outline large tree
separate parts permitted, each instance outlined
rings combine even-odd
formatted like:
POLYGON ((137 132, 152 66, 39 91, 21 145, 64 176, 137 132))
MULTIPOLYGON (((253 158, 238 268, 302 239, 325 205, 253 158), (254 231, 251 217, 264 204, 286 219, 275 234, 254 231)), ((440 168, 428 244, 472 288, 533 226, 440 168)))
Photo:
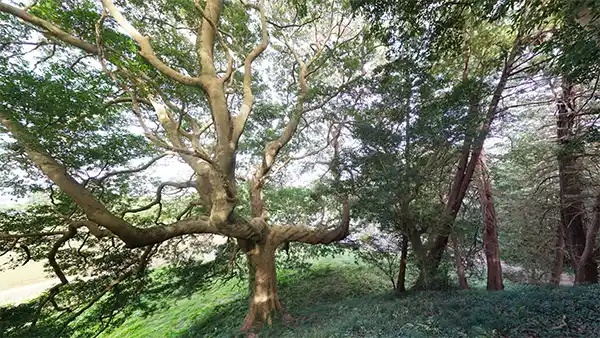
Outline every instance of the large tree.
MULTIPOLYGON (((86 169, 100 171, 94 178, 82 179, 69 161, 63 161, 61 155, 71 155, 89 161, 89 155, 71 147, 49 147, 35 133, 43 122, 32 117, 41 112, 65 108, 56 106, 37 108, 26 105, 27 95, 20 101, 8 101, 0 106, 0 117, 4 129, 22 150, 27 162, 31 164, 78 207, 55 233, 27 233, 27 229, 3 234, 3 238, 15 239, 49 235, 61 235, 53 247, 54 252, 83 228, 96 238, 120 239, 127 248, 144 248, 150 253, 154 246, 175 237, 192 234, 215 234, 234 238, 247 257, 251 273, 250 308, 242 329, 248 330, 283 309, 277 297, 275 251, 283 242, 326 244, 342 239, 348 234, 350 215, 348 196, 339 193, 336 197, 341 208, 335 227, 325 224, 273 224, 269 219, 262 189, 279 163, 283 165, 296 158, 285 154, 296 136, 304 132, 315 138, 324 125, 326 146, 296 157, 305 157, 329 149, 329 159, 338 157, 341 118, 328 107, 339 98, 342 104, 350 101, 341 94, 361 75, 364 58, 372 52, 358 24, 343 14, 348 6, 338 2, 315 3, 246 1, 232 3, 215 0, 166 2, 60 1, 46 0, 21 8, 2 2, 0 8, 12 30, 24 33, 14 41, 7 41, 7 46, 34 44, 41 48, 57 49, 75 64, 90 56, 100 62, 87 62, 86 68, 102 70, 109 82, 100 87, 106 91, 104 107, 119 106, 132 112, 131 116, 157 156, 141 167, 109 173, 106 168, 128 162, 120 160, 103 168, 93 164, 86 169), (166 154, 176 156, 191 168, 192 176, 177 182, 162 182, 149 206, 129 209, 106 203, 97 188, 110 176, 133 173, 146 169, 166 154), (178 217, 161 217, 160 211, 154 223, 135 215, 157 205, 162 211, 161 194, 166 187, 195 189, 198 196, 178 217), (239 179, 236 169, 243 166, 251 168, 249 217, 240 212, 239 179)), ((67 127, 74 132, 86 126, 85 119, 106 114, 101 107, 78 106, 70 97, 78 90, 66 90, 63 104, 81 116, 81 122, 67 127)), ((31 100, 40 95, 34 82, 21 82, 32 94, 31 100)), ((334 178, 339 176, 335 160, 329 168, 334 178)), ((89 81, 75 72, 73 82, 89 81)), ((48 77, 59 77, 49 66, 48 77)), ((69 280, 63 275, 59 280, 66 285, 69 280)), ((7 57, 6 67, 15 67, 7 57)), ((60 267, 50 262, 60 276, 60 267)), ((130 120, 122 120, 114 123, 129 124, 130 120)))

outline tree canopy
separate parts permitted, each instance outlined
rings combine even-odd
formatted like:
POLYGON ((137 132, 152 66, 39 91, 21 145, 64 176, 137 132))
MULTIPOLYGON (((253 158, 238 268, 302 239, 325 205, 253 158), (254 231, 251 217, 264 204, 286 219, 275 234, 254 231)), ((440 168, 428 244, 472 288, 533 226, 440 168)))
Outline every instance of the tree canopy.
POLYGON ((598 283, 596 238, 600 227, 600 198, 597 161, 600 30, 597 1, 486 0, 482 1, 416 0, 388 1, 230 1, 208 0, 183 1, 41 0, 28 3, 0 2, 0 156, 2 193, 28 201, 0 211, 0 254, 10 255, 9 268, 32 261, 46 261, 49 272, 61 281, 34 302, 5 310, 13 321, 7 333, 14 336, 42 333, 90 336, 117 325, 136 309, 155 310, 144 301, 169 294, 177 298, 214 280, 237 277, 249 282, 250 304, 241 331, 254 331, 284 312, 277 289, 277 248, 285 248, 290 265, 301 266, 305 256, 347 247, 388 274, 396 291, 405 291, 406 263, 409 258, 419 272, 412 289, 438 289, 450 286, 449 267, 454 266, 461 288, 468 289, 468 276, 486 261, 488 290, 503 290, 501 260, 523 267, 531 279, 557 282, 565 269, 572 269, 577 284, 598 283), (290 243, 299 248, 290 254, 290 243))

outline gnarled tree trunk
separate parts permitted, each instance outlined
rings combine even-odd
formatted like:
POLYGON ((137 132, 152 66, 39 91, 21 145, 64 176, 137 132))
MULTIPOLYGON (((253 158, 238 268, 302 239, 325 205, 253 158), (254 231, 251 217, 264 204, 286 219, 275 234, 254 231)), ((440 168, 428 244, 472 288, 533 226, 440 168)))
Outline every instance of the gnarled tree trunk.
POLYGON ((492 187, 485 159, 485 155, 482 150, 479 160, 480 182, 480 198, 483 214, 484 229, 483 233, 484 249, 487 266, 487 290, 503 290, 502 271, 499 249, 496 214, 492 191, 492 187))
POLYGON ((254 328, 258 328, 262 323, 267 322, 270 326, 272 323, 272 317, 282 312, 283 308, 278 297, 275 258, 276 242, 272 240, 264 244, 252 244, 252 247, 246 252, 250 268, 251 278, 250 285, 251 291, 249 311, 244 321, 242 331, 248 331, 254 328))
POLYGON ((448 241, 448 237, 443 237, 447 240, 433 243, 433 244, 428 250, 422 245, 419 234, 415 239, 411 239, 412 245, 418 260, 419 268, 419 276, 412 288, 414 290, 433 290, 442 289, 446 283, 446 276, 440 273, 439 268, 448 241))

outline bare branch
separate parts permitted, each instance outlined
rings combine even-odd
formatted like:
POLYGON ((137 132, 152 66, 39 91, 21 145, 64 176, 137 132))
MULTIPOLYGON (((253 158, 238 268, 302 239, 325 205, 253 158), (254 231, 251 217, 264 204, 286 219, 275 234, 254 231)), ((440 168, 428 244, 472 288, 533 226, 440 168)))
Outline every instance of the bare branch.
MULTIPOLYGON (((125 103, 133 102, 134 98, 133 97, 121 97, 113 99, 112 99, 105 102, 104 106, 109 106, 114 104, 125 103)), ((145 104, 149 106, 152 106, 151 102, 148 100, 141 98, 135 98, 138 102, 145 104)))
POLYGON ((16 234, 4 233, 0 233, 0 240, 13 239, 27 238, 34 237, 47 237, 52 236, 63 235, 65 231, 53 231, 49 232, 38 232, 32 233, 16 234))
POLYGON ((145 164, 141 166, 136 168, 110 172, 99 178, 95 180, 98 184, 100 184, 105 180, 113 176, 125 174, 130 174, 139 172, 147 169, 159 160, 167 156, 173 155, 169 153, 165 153, 151 159, 150 161, 145 164))
POLYGON ((187 182, 165 182, 161 183, 157 189, 155 199, 147 205, 137 208, 124 211, 122 215, 129 213, 136 213, 147 210, 160 203, 162 199, 162 190, 167 186, 175 187, 179 189, 192 188, 196 187, 196 181, 189 181, 187 182))

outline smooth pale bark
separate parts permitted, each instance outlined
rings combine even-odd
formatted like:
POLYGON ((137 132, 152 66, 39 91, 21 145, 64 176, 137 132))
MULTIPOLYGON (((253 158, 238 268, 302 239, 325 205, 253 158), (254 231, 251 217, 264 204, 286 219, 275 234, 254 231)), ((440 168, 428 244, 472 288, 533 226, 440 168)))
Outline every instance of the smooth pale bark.
MULTIPOLYGON (((226 52, 227 69, 222 77, 214 66, 222 63, 214 60, 214 46, 217 41, 227 50, 226 43, 218 30, 223 2, 219 0, 194 1, 202 22, 196 29, 196 55, 199 61, 198 76, 190 76, 170 67, 154 51, 151 38, 142 34, 120 11, 112 0, 102 0, 103 7, 119 25, 138 45, 139 54, 158 71, 173 81, 200 90, 205 94, 211 114, 216 145, 204 148, 200 139, 200 123, 189 115, 184 116, 192 131, 184 130, 174 113, 177 108, 161 93, 149 93, 147 97, 135 98, 135 87, 151 80, 146 74, 133 72, 139 76, 134 82, 123 84, 124 90, 129 91, 134 111, 147 138, 156 146, 177 153, 196 173, 195 185, 203 205, 210 212, 206 216, 183 219, 165 226, 137 226, 114 214, 83 185, 69 175, 69 171, 42 148, 38 140, 7 112, 0 111, 0 121, 23 147, 34 164, 82 209, 90 223, 85 225, 92 234, 105 230, 122 240, 128 247, 140 247, 158 243, 177 236, 196 233, 214 233, 238 239, 238 244, 246 253, 251 270, 252 292, 249 311, 244 324, 244 329, 255 327, 282 309, 277 296, 275 261, 275 251, 280 243, 294 241, 315 244, 327 244, 344 238, 348 233, 350 212, 347 198, 343 198, 342 220, 337 228, 315 228, 302 225, 269 225, 262 195, 262 188, 280 152, 294 137, 305 110, 304 103, 308 90, 307 76, 309 65, 317 59, 328 44, 324 42, 309 62, 304 62, 288 45, 298 64, 298 94, 294 111, 278 137, 265 145, 262 162, 254 174, 251 192, 252 218, 248 220, 236 214, 235 209, 238 203, 235 175, 238 142, 243 132, 254 103, 252 91, 252 64, 270 44, 263 1, 257 3, 243 2, 245 7, 259 12, 261 27, 260 43, 244 58, 243 103, 236 115, 230 112, 224 86, 233 73, 233 56, 226 52), (139 102, 151 104, 163 130, 155 132, 146 127, 139 106, 139 102)), ((110 48, 101 48, 101 43, 91 44, 69 33, 52 23, 30 14, 25 10, 0 2, 0 11, 19 18, 36 27, 42 34, 99 57, 103 64, 109 62, 103 57, 117 52, 110 48)), ((334 147, 337 159, 337 138, 334 147)), ((330 23, 341 27, 342 23, 330 23)))
POLYGON ((480 200, 482 207, 484 227, 483 233, 484 249, 487 267, 487 290, 503 290, 502 270, 500 256, 498 237, 496 212, 494 204, 491 181, 486 163, 485 155, 482 150, 479 160, 480 182, 480 200))
POLYGON ((253 248, 246 252, 253 275, 251 279, 251 292, 249 310, 242 327, 242 331, 248 331, 254 328, 259 328, 260 324, 266 322, 270 325, 272 324, 272 317, 282 312, 283 308, 278 298, 275 255, 276 247, 275 243, 268 243, 263 245, 255 244, 253 248))

